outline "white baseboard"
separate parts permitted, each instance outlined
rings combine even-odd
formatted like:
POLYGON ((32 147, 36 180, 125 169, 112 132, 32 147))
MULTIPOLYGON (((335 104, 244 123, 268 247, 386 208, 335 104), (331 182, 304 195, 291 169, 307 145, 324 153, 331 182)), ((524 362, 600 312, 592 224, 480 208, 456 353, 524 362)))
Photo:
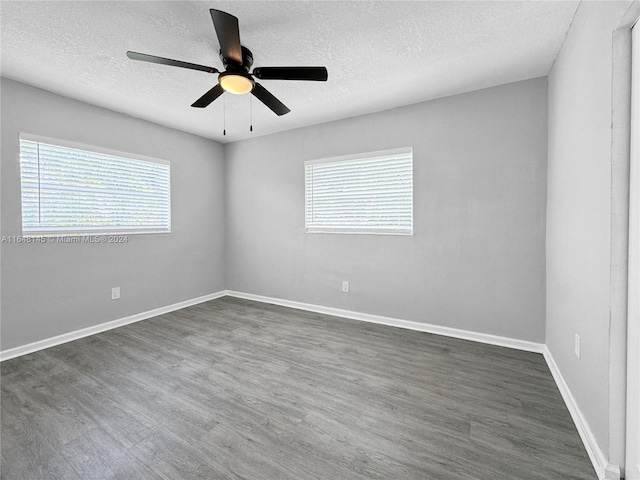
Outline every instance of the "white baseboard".
POLYGON ((605 468, 604 475, 604 479, 607 480, 619 480, 623 478, 620 467, 616 465, 608 464, 605 468))
POLYGON ((543 353, 545 349, 544 344, 515 339, 448 327, 364 313, 276 298, 229 290, 225 293, 229 296, 303 310, 362 321, 396 327, 441 335, 526 351, 538 353, 543 353))
POLYGON ((179 302, 168 306, 162 307, 104 323, 71 332, 53 337, 6 350, 0 352, 0 362, 6 360, 68 342, 105 331, 160 315, 225 296, 226 291, 221 291, 215 293, 179 302))
POLYGON ((619 467, 608 463, 606 456, 597 443, 596 439, 569 388, 552 355, 545 345, 543 354, 546 361, 579 433, 586 450, 600 480, 620 480, 621 476, 619 467))

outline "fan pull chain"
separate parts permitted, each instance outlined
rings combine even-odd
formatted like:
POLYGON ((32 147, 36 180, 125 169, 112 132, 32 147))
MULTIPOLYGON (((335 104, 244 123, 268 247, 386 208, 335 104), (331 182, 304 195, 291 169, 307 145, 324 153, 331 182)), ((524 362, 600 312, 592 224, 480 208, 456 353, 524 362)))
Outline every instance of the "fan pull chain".
POLYGON ((253 132, 253 128, 252 113, 252 97, 250 94, 250 132, 253 132))
POLYGON ((223 95, 223 135, 226 136, 226 96, 223 95))

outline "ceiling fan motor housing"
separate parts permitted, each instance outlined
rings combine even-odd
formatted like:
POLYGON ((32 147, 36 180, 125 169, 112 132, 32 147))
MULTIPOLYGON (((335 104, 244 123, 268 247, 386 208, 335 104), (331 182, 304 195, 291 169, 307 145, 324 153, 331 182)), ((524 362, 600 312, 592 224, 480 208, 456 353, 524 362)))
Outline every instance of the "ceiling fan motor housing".
POLYGON ((253 64, 253 53, 247 48, 241 45, 242 57, 242 65, 232 61, 224 57, 222 51, 220 51, 220 58, 224 66, 226 71, 233 72, 248 73, 250 68, 253 64))
POLYGON ((225 67, 225 71, 220 73, 218 79, 220 85, 225 91, 236 94, 243 94, 251 92, 253 90, 255 83, 249 72, 249 70, 253 62, 252 52, 245 47, 241 47, 242 55, 242 65, 224 57, 221 49, 220 57, 225 67))

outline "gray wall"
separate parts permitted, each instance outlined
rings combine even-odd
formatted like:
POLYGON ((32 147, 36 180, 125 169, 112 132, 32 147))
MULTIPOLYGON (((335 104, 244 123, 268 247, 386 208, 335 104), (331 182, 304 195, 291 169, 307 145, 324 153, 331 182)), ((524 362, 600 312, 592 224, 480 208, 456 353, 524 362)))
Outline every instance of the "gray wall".
POLYGON ((612 33, 631 2, 582 2, 549 77, 549 127, 547 233, 547 296, 546 329, 547 344, 600 447, 612 462, 620 463, 622 452, 610 451, 611 436, 623 437, 622 429, 612 430, 609 407, 615 396, 624 395, 624 386, 611 385, 610 361, 612 353, 624 348, 624 343, 617 345, 612 341, 614 299, 620 297, 613 288, 612 275, 621 261, 612 246, 612 199, 617 195, 612 186, 612 155, 612 33), (574 337, 576 333, 582 338, 582 354, 579 360, 574 354, 574 337))
POLYGON ((24 132, 164 159, 171 161, 172 213, 172 234, 129 235, 129 244, 2 244, 1 260, 2 290, 2 346, 3 350, 211 293, 224 289, 224 177, 223 146, 217 143, 63 97, 2 78, 1 230, 2 236, 21 235, 21 212, 19 166, 19 133, 24 132), (110 296, 112 286, 120 286, 122 298, 113 302, 110 296))
POLYGON ((372 114, 225 145, 227 197, 227 287, 233 290, 505 336, 544 343, 545 287, 545 216, 547 136, 547 78, 539 78, 372 114), (304 234, 304 189, 303 164, 306 160, 407 146, 414 148, 414 236, 304 234), (341 280, 351 281, 351 293, 341 293, 341 280))

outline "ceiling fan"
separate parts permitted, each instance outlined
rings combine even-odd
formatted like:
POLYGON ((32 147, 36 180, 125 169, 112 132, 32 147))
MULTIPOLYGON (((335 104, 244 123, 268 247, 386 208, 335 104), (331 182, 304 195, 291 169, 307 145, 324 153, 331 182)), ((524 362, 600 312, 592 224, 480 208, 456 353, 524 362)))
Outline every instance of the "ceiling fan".
POLYGON ((204 109, 225 92, 236 94, 245 94, 250 92, 275 113, 279 116, 291 112, 285 105, 260 84, 255 81, 253 77, 262 80, 290 80, 327 81, 328 73, 326 67, 256 67, 250 74, 249 70, 253 64, 253 55, 249 49, 241 45, 237 17, 219 10, 211 9, 210 12, 220 46, 220 55, 224 68, 222 72, 215 68, 151 55, 128 51, 127 55, 130 59, 202 71, 213 74, 218 73, 218 83, 190 106, 204 109))

